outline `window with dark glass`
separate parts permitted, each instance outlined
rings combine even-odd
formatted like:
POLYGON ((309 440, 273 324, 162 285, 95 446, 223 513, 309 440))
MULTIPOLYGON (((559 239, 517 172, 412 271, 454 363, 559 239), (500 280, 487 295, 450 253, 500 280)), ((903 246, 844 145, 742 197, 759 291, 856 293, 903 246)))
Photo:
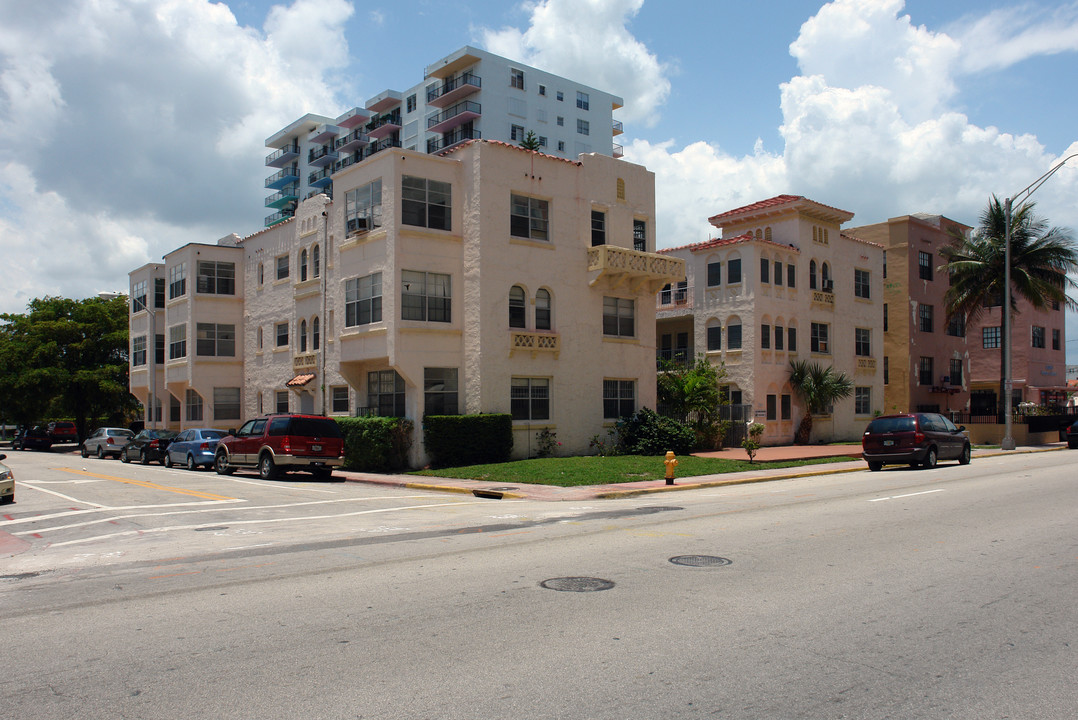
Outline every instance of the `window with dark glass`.
POLYGON ((770 284, 770 261, 765 258, 760 258, 760 282, 770 284))
POLYGON ((777 420, 777 395, 773 394, 766 394, 766 419, 770 421, 777 420))
POLYGON ((605 217, 605 212, 594 210, 591 211, 591 242, 592 246, 605 245, 606 230, 605 217))
POLYGON ((962 386, 963 382, 963 364, 961 359, 953 358, 949 362, 949 381, 952 386, 962 386))
POLYGON ((761 349, 770 349, 771 329, 770 324, 762 324, 760 334, 760 345, 761 349))
POLYGON ((811 323, 810 347, 811 353, 830 354, 828 339, 829 335, 829 325, 820 323, 811 323))
POLYGON ((549 202, 541 199, 511 194, 511 205, 510 230, 512 236, 536 240, 549 240, 549 202))
POLYGON ((512 286, 509 292, 509 327, 522 329, 526 327, 526 296, 524 290, 519 286, 512 286))
POLYGON ((381 273, 377 272, 367 276, 351 279, 345 282, 345 327, 351 327, 380 322, 382 318, 382 286, 381 273))
POLYGON ((925 280, 933 280, 932 259, 932 254, 920 250, 918 254, 919 278, 925 280))
POLYGON ((347 233, 368 231, 382 226, 382 182, 381 177, 358 188, 345 192, 345 216, 347 233))
POLYGON ((276 279, 280 280, 288 278, 290 274, 290 259, 289 255, 283 255, 276 258, 276 279))
POLYGON ((134 336, 131 341, 131 364, 135 367, 143 366, 147 364, 147 340, 146 336, 134 336))
POLYGON ((855 328, 855 355, 861 357, 871 357, 871 330, 866 328, 855 328))
POLYGON ((864 270, 854 269, 854 293, 856 297, 867 299, 870 298, 870 273, 864 270))
POLYGON ((809 267, 809 285, 810 289, 815 290, 817 289, 817 266, 815 260, 811 260, 809 267))
POLYGON ((999 326, 987 327, 982 328, 982 347, 986 349, 999 348, 1001 339, 1001 331, 999 326))
POLYGON ((782 351, 784 347, 785 332, 783 327, 776 325, 774 329, 774 346, 777 351, 782 351))
POLYGON ((549 378, 519 378, 513 377, 511 381, 511 413, 514 420, 548 420, 550 416, 550 397, 549 378))
POLYGON ((1045 328, 1038 326, 1032 326, 1031 331, 1031 343, 1033 348, 1045 348, 1045 328))
POLYGON ((146 309, 147 305, 147 295, 148 281, 140 281, 132 284, 131 296, 132 312, 138 312, 146 309))
POLYGON ((616 419, 631 416, 636 410, 635 390, 636 382, 631 380, 603 379, 603 401, 604 419, 616 419))
POLYGON ((307 280, 308 272, 308 252, 305 248, 301 250, 299 258, 299 264, 300 282, 303 282, 307 280))
POLYGON ((780 396, 781 406, 781 411, 780 420, 788 420, 792 419, 791 394, 783 394, 780 396))
POLYGON ((289 344, 289 325, 286 321, 285 323, 278 323, 275 328, 276 330, 276 347, 287 347, 289 344))
POLYGON ((403 270, 402 275, 402 288, 401 299, 403 320, 413 320, 451 323, 451 277, 447 274, 403 270))
POLYGON ((966 333, 965 317, 962 315, 955 315, 949 319, 947 331, 947 335, 957 337, 965 337, 966 333))
POLYGON ((774 263, 774 272, 773 276, 775 285, 780 286, 783 284, 782 262, 777 259, 774 263))
POLYGON ((213 392, 214 402, 214 420, 227 420, 240 419, 241 415, 241 389, 238 387, 215 387, 213 392))
POLYGON ((552 308, 551 297, 549 291, 545 289, 539 289, 536 294, 535 303, 535 328, 538 330, 550 330, 552 327, 552 308))
POLYGON ((871 387, 867 386, 859 386, 855 388, 855 414, 862 415, 866 415, 871 413, 871 387))
POLYGON ((633 246, 635 250, 642 252, 646 251, 647 247, 647 242, 646 221, 639 219, 633 219, 633 246))
POLYGON ((459 415, 458 400, 458 368, 424 368, 424 415, 459 415))
POLYGON ((921 304, 918 309, 919 323, 919 327, 922 332, 933 332, 933 328, 934 306, 925 304, 921 304))
POLYGON ((727 284, 736 284, 742 282, 741 263, 741 259, 732 259, 727 262, 727 284))
POLYGON ((797 335, 795 327, 790 327, 787 329, 788 339, 787 348, 788 352, 793 353, 797 352, 797 335))
POLYGON ((620 337, 635 337, 635 301, 627 298, 604 297, 603 306, 603 334, 607 336, 620 337))
POLYGON ((235 264, 231 262, 209 261, 199 261, 197 268, 196 289, 198 293, 208 294, 235 295, 235 264))
POLYGON ((157 334, 155 337, 155 363, 159 365, 164 364, 166 355, 165 346, 165 338, 164 334, 157 334))
POLYGON ((177 359, 186 357, 186 325, 177 325, 169 328, 169 359, 177 359))
POLYGON ((796 266, 791 263, 787 263, 787 287, 792 288, 796 288, 796 266))
POLYGON ((368 372, 368 408, 381 417, 405 417, 405 382, 394 369, 368 372))
POLYGON ((1061 331, 1058 329, 1052 329, 1052 350, 1060 350, 1061 346, 1061 331))
POLYGON ((727 346, 728 350, 738 350, 742 348, 742 326, 739 324, 727 326, 727 346))
POLYGON ((577 96, 576 104, 577 108, 587 111, 590 105, 589 98, 589 94, 584 92, 578 91, 577 96))
POLYGON ((707 287, 713 287, 721 285, 721 262, 716 261, 707 263, 707 287))
POLYGON ((154 305, 156 309, 165 308, 165 296, 166 280, 163 278, 154 278, 154 305))
POLYGON ((721 326, 717 324, 713 325, 709 325, 706 329, 706 334, 707 350, 712 352, 721 350, 721 326))
POLYGON ((196 323, 196 355, 203 356, 235 357, 235 324, 196 323))
POLYGON ((169 298, 172 299, 186 295, 186 263, 180 263, 169 268, 169 298))
POLYGON ((451 230, 451 183, 404 175, 402 179, 402 224, 445 230, 451 230))
POLYGON ((921 356, 919 362, 919 384, 923 386, 929 386, 933 385, 933 371, 934 359, 931 357, 927 357, 921 356))

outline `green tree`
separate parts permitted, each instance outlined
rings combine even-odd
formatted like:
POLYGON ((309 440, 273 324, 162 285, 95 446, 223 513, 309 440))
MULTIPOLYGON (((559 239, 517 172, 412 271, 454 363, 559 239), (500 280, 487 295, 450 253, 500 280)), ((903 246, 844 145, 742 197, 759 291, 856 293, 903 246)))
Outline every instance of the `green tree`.
POLYGON ((525 137, 520 143, 520 147, 528 150, 537 151, 541 151, 541 145, 538 138, 533 131, 528 130, 525 137))
POLYGON ((657 382, 657 395, 658 403, 665 413, 682 422, 690 422, 696 434, 699 446, 713 446, 725 430, 725 423, 718 420, 718 407, 725 402, 724 394, 719 387, 719 381, 727 376, 724 366, 716 367, 701 355, 694 364, 686 366, 660 360, 657 382))
MULTIPOLYGON (((1078 285, 1068 274, 1078 272, 1078 247, 1069 228, 1049 227, 1048 222, 1034 215, 1035 203, 1026 202, 1011 211, 1011 313, 1002 313, 1001 334, 1009 338, 1012 314, 1017 313, 1017 298, 1022 297, 1035 308, 1044 309, 1056 302, 1073 309, 1078 309, 1078 302, 1067 293, 1078 285)), ((952 230, 952 243, 940 251, 946 264, 940 269, 949 272, 950 284, 945 296, 948 319, 962 316, 967 322, 976 320, 986 307, 1002 305, 1005 283, 1005 205, 994 195, 982 213, 977 227, 967 235, 952 230)), ((1001 398, 1005 380, 1001 361, 1001 398)))
POLYGON ((853 383, 845 373, 837 372, 830 366, 825 368, 819 364, 802 361, 792 361, 789 381, 793 389, 804 402, 806 409, 795 435, 795 444, 807 444, 810 440, 814 414, 821 414, 836 401, 849 397, 853 392, 853 383))
POLYGON ((123 296, 107 300, 98 298, 79 300, 56 297, 37 298, 29 303, 27 314, 0 314, 0 407, 6 416, 19 423, 31 423, 49 416, 74 418, 80 437, 85 437, 88 420, 101 417, 120 418, 136 404, 128 389, 128 322, 127 299, 123 296))

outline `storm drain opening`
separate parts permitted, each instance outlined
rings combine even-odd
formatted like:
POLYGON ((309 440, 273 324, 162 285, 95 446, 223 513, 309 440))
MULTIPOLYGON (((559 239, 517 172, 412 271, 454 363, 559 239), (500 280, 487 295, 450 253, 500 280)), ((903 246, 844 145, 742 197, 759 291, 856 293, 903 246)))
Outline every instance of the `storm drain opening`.
POLYGON ((217 531, 224 530, 228 529, 228 526, 213 526, 207 527, 194 528, 194 531, 198 532, 209 531, 217 531))
POLYGON ((722 567, 732 564, 732 560, 723 557, 704 555, 682 555, 669 558, 669 562, 676 565, 692 567, 722 567))
POLYGON ((616 586, 614 582, 600 578, 588 577, 564 577, 545 580, 539 583, 542 588, 563 592, 596 592, 610 589, 616 586))

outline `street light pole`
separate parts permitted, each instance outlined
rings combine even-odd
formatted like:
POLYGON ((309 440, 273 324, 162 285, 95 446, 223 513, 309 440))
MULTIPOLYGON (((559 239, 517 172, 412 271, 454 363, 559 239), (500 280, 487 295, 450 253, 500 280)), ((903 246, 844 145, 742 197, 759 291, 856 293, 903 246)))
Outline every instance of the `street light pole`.
POLYGON ((1028 186, 1011 197, 1006 198, 1004 204, 1005 242, 1004 290, 1001 311, 1002 366, 1003 382, 1004 437, 1001 442, 1001 450, 1012 450, 1016 448, 1012 430, 1012 389, 1013 385, 1011 361, 1011 338, 1010 334, 1011 322, 1011 246, 1013 201, 1017 199, 1025 201, 1066 163, 1073 158, 1078 157, 1078 153, 1073 153, 1065 158, 1043 175, 1028 186))

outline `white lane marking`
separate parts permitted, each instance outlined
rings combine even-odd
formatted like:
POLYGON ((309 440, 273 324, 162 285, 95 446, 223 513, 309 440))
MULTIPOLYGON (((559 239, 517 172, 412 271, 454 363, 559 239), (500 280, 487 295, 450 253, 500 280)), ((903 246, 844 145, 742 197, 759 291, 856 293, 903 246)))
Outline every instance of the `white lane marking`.
POLYGON ((92 505, 92 509, 73 510, 42 515, 19 518, 7 521, 0 521, 0 526, 32 523, 47 520, 98 513, 109 511, 140 510, 159 508, 186 507, 243 503, 248 501, 241 499, 234 499, 218 501, 203 501, 165 504, 127 506, 106 506, 67 498, 74 502, 92 505))
MULTIPOLYGON (((238 521, 229 521, 229 526, 252 524, 260 524, 344 518, 379 513, 398 511, 424 509, 435 507, 469 504, 489 504, 489 500, 477 502, 455 502, 432 505, 405 506, 331 515, 238 521)), ((128 536, 143 535, 154 533, 164 533, 176 530, 193 530, 203 527, 213 527, 205 524, 175 526, 127 531, 49 544, 49 547, 60 547, 128 536)))
MULTIPOLYGON (((393 499, 422 499, 428 497, 423 495, 412 495, 410 496, 398 496, 391 498, 349 498, 330 500, 300 502, 277 505, 246 506, 242 508, 220 507, 221 502, 203 503, 189 503, 185 505, 212 505, 214 507, 154 513, 138 512, 125 515, 110 516, 88 521, 10 533, 15 536, 76 528, 111 522, 118 520, 127 520, 137 518, 149 518, 183 514, 220 512, 227 510, 237 511, 270 510, 316 505, 356 502, 367 502, 372 500, 393 499)), ((62 515, 83 514, 96 511, 73 511, 62 515)), ((143 506, 131 508, 108 508, 112 510, 127 509, 144 510, 143 506)), ((176 507, 174 504, 160 507, 176 507)), ((59 514, 50 517, 60 517, 59 514)))
POLYGON ((875 502, 896 499, 928 494, 941 492, 945 491, 942 489, 931 490, 919 492, 873 499, 869 499, 869 502, 875 502))
POLYGON ((270 542, 266 543, 244 546, 239 546, 226 548, 226 550, 235 550, 250 549, 270 546, 275 543, 270 542))
POLYGON ((284 485, 272 484, 268 484, 265 482, 258 482, 225 476, 226 479, 234 482, 275 489, 302 491, 335 494, 340 494, 336 491, 302 487, 293 487, 284 485))
MULTIPOLYGON (((23 481, 19 481, 20 487, 25 487, 56 496, 68 501, 84 505, 89 505, 94 508, 106 510, 107 506, 87 501, 79 500, 55 491, 44 488, 38 487, 34 483, 30 483, 23 481)), ((1 525, 10 523, 0 523, 1 525)), ((89 511, 80 511, 83 512, 91 512, 89 511)))

